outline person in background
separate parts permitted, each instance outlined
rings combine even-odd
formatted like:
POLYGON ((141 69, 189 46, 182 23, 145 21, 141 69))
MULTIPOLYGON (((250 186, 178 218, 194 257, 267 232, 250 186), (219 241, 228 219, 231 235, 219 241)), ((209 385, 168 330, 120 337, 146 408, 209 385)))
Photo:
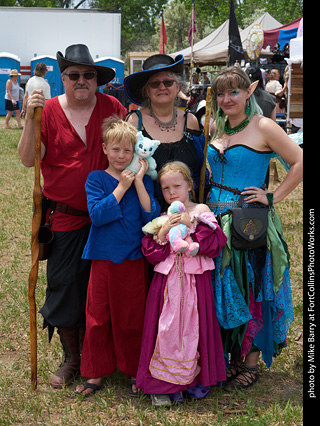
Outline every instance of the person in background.
POLYGON ((275 97, 269 93, 264 89, 261 70, 258 67, 250 66, 245 70, 253 84, 256 81, 258 81, 258 84, 254 92, 255 99, 262 110, 264 116, 273 120, 276 121, 276 106, 275 97))
POLYGON ((270 80, 270 68, 269 70, 268 68, 264 70, 264 87, 266 87, 266 85, 270 80))
MULTIPOLYGON (((253 95, 255 98, 257 103, 260 107, 264 116, 271 119, 276 122, 276 106, 275 97, 269 93, 264 89, 261 70, 257 67, 249 66, 246 71, 252 83, 258 81, 258 85, 254 91, 253 95)), ((269 186, 270 170, 275 180, 279 181, 277 169, 275 161, 271 160, 268 169, 266 179, 266 183, 267 187, 269 186)))
POLYGON ((40 62, 36 64, 34 72, 34 76, 29 79, 26 85, 24 98, 23 101, 23 111, 27 110, 26 109, 28 95, 32 93, 35 89, 44 91, 42 92, 46 100, 51 98, 51 93, 50 86, 44 77, 46 76, 47 72, 47 66, 44 62, 40 62))
POLYGON ((34 139, 35 129, 34 110, 38 107, 43 108, 41 126, 41 169, 43 177, 43 210, 54 234, 52 251, 47 263, 47 286, 45 302, 40 311, 44 319, 44 328, 48 327, 50 341, 56 327, 64 350, 64 361, 50 379, 51 387, 58 388, 70 385, 80 370, 80 356, 85 328, 85 313, 86 297, 91 261, 81 257, 89 234, 91 223, 88 211, 85 189, 85 183, 89 173, 94 170, 105 170, 109 162, 103 151, 101 128, 104 119, 114 114, 124 119, 126 115, 126 110, 117 99, 96 91, 98 87, 114 79, 115 72, 111 68, 95 65, 87 45, 75 44, 66 48, 65 55, 57 51, 57 59, 66 93, 46 101, 41 90, 34 90, 28 97, 25 124, 17 150, 25 167, 34 167, 34 139))
POLYGON ((9 123, 10 119, 15 111, 16 121, 17 119, 18 128, 22 129, 23 127, 21 120, 20 110, 19 93, 20 85, 19 87, 18 79, 21 74, 16 69, 12 69, 10 73, 10 77, 7 81, 6 85, 5 102, 5 110, 7 110, 7 114, 5 120, 5 129, 10 129, 9 123))
POLYGON ((210 84, 210 80, 208 76, 208 73, 206 72, 204 73, 203 74, 203 84, 207 85, 210 84))
POLYGON ((280 113, 284 110, 285 106, 285 102, 283 98, 287 85, 285 82, 283 87, 279 82, 280 76, 280 74, 278 69, 273 69, 270 73, 270 79, 266 85, 266 91, 275 96, 276 98, 276 113, 280 113))

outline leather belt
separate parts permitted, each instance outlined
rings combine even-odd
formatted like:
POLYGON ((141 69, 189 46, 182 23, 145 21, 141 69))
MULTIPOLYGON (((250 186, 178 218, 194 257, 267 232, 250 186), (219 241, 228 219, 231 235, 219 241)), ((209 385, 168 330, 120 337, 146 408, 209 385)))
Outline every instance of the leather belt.
POLYGON ((54 211, 60 212, 66 214, 76 216, 81 216, 88 217, 89 215, 88 211, 84 211, 73 208, 64 203, 54 202, 56 201, 51 201, 51 210, 54 211))

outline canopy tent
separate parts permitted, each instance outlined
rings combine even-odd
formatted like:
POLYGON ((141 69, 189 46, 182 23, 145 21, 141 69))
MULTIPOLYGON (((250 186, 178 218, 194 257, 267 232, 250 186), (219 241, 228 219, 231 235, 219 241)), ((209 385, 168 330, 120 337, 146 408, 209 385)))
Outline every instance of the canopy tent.
MULTIPOLYGON (((215 30, 210 34, 206 37, 193 45, 193 60, 197 63, 199 63, 198 56, 201 51, 207 49, 211 49, 215 46, 228 39, 229 18, 215 30)), ((173 58, 179 54, 183 54, 186 63, 191 61, 191 47, 182 50, 181 51, 169 54, 173 58)), ((240 28, 239 29, 241 32, 240 28)))
MULTIPOLYGON (((229 18, 219 27, 206 37, 193 46, 193 60, 195 64, 200 65, 210 64, 211 65, 225 65, 228 60, 229 33, 229 18)), ((246 51, 246 40, 253 25, 258 24, 261 26, 264 31, 272 29, 277 27, 281 27, 282 24, 271 16, 267 11, 253 23, 243 30, 239 29, 244 51, 246 51)), ((185 58, 185 63, 191 62, 191 47, 168 55, 174 57, 179 54, 183 54, 185 58)), ((268 51, 262 49, 261 56, 270 55, 268 51)))
POLYGON ((269 43, 271 50, 273 49, 276 43, 280 43, 280 49, 283 49, 286 43, 289 43, 291 39, 296 38, 300 22, 302 18, 299 18, 291 22, 278 28, 272 29, 264 32, 264 43, 263 48, 266 48, 269 43))

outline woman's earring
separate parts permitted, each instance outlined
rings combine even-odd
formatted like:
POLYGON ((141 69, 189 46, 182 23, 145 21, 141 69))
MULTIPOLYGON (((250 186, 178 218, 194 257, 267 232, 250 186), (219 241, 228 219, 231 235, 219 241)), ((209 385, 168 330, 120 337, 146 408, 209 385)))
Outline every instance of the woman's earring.
POLYGON ((219 106, 218 111, 218 116, 221 117, 223 116, 223 111, 219 106))
POLYGON ((250 104, 249 97, 246 102, 246 106, 245 111, 248 116, 250 113, 251 107, 250 109, 250 104))

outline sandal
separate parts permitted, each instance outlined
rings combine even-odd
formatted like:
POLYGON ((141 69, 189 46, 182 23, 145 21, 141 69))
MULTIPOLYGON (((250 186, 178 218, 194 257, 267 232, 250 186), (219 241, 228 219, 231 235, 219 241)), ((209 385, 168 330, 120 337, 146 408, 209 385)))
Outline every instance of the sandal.
POLYGON ((233 361, 231 360, 229 364, 229 368, 226 371, 227 382, 229 382, 235 379, 243 370, 243 364, 244 364, 242 360, 233 361))
POLYGON ((172 404, 172 402, 168 394, 151 394, 150 396, 152 403, 153 406, 171 406, 172 404))
POLYGON ((96 384, 85 381, 81 384, 83 387, 83 388, 81 392, 77 391, 74 391, 75 394, 78 395, 89 397, 93 395, 98 391, 102 389, 102 386, 100 386, 96 384), (83 392, 87 389, 92 389, 92 392, 86 393, 83 392))
POLYGON ((231 381, 225 386, 225 390, 229 390, 246 389, 250 387, 258 381, 259 377, 259 367, 258 365, 254 367, 250 367, 243 363, 242 367, 242 371, 235 379, 231 381))
POLYGON ((128 392, 130 396, 135 398, 139 398, 142 394, 141 390, 137 388, 136 392, 134 392, 132 388, 134 384, 135 386, 136 384, 136 379, 131 379, 129 383, 129 385, 128 392))

